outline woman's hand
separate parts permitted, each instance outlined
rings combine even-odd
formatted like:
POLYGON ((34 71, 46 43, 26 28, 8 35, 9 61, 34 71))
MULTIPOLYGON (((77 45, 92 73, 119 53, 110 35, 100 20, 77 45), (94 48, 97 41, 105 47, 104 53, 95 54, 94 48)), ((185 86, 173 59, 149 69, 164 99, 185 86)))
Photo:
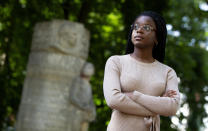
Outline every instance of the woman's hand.
POLYGON ((165 94, 164 93, 162 97, 169 97, 174 98, 174 95, 177 95, 176 91, 172 90, 168 90, 165 94))
POLYGON ((130 99, 133 95, 133 92, 125 92, 124 94, 127 95, 130 99))

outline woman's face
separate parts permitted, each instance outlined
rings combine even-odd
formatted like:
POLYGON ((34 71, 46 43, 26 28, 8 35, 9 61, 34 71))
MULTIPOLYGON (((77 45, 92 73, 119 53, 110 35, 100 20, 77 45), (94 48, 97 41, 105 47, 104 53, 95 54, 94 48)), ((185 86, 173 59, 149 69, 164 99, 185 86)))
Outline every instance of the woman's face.
POLYGON ((132 42, 134 45, 135 46, 139 48, 153 48, 154 44, 159 42, 157 42, 156 33, 156 26, 152 18, 148 16, 140 16, 140 17, 136 19, 134 25, 132 34, 131 38, 132 42))

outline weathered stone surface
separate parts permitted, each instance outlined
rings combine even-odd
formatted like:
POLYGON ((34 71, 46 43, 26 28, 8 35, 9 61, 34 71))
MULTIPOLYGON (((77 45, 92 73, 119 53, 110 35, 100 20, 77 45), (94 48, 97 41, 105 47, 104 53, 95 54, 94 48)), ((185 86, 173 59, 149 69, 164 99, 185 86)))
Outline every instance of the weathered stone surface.
POLYGON ((81 77, 77 77, 74 82, 70 91, 70 100, 72 104, 77 105, 75 106, 83 110, 88 111, 88 114, 86 115, 90 115, 93 117, 85 118, 90 120, 90 121, 94 119, 93 116, 95 116, 95 111, 94 104, 92 100, 92 94, 90 85, 89 80, 90 76, 94 73, 94 68, 92 64, 88 63, 86 63, 83 68, 83 69, 81 73, 81 77))
POLYGON ((90 75, 93 75, 94 70, 93 66, 85 62, 88 55, 89 39, 89 33, 82 24, 69 22, 70 21, 57 20, 50 22, 45 22, 37 24, 34 30, 31 51, 27 68, 27 72, 24 84, 21 103, 19 108, 18 119, 16 125, 16 130, 19 131, 87 131, 89 122, 95 119, 95 107, 93 103, 91 89, 89 82, 90 75))

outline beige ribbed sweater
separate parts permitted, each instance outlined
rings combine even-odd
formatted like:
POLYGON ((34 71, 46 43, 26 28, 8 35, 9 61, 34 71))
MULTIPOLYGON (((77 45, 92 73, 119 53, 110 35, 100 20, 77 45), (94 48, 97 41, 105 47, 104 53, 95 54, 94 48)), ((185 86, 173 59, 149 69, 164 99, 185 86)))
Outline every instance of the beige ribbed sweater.
POLYGON ((163 64, 156 60, 152 63, 146 63, 140 62, 128 54, 126 55, 121 55, 111 56, 107 61, 105 67, 104 80, 103 85, 104 95, 108 106, 113 110, 110 122, 106 131, 160 131, 160 120, 159 115, 166 116, 170 116, 175 115, 179 105, 180 96, 179 94, 177 76, 174 70, 166 65, 163 64), (161 97, 167 90, 174 90, 178 93, 174 98, 166 97, 161 97), (133 98, 129 98, 124 92, 133 92, 133 98))

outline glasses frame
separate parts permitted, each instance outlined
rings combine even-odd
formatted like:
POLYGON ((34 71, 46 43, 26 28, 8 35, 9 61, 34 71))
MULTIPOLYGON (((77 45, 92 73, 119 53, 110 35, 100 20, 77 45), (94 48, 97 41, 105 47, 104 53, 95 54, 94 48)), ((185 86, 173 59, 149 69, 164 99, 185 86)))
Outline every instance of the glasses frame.
POLYGON ((147 24, 139 26, 138 24, 134 24, 130 26, 132 27, 131 28, 136 31, 140 29, 140 27, 143 31, 147 32, 156 31, 156 29, 154 29, 151 25, 147 24), (150 30, 149 31, 144 28, 144 26, 149 26, 150 28, 150 30))

